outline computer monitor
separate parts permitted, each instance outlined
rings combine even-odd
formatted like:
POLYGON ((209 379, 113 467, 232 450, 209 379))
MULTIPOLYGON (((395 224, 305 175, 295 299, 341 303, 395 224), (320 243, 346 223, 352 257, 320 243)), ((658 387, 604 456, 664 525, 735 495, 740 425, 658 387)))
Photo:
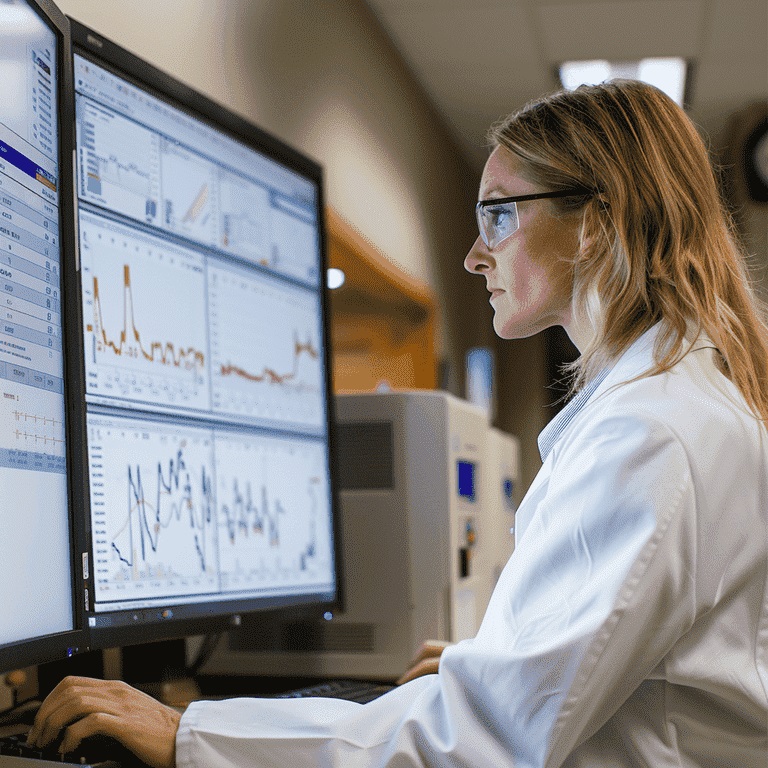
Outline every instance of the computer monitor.
POLYGON ((71 58, 68 28, 65 17, 47 0, 1 0, 0 5, 0 316, 0 608, 0 672, 67 656, 83 646, 78 610, 82 595, 74 567, 76 547, 70 511, 71 495, 67 477, 79 452, 70 438, 76 432, 65 398, 65 349, 62 286, 63 252, 71 251, 74 210, 72 195, 71 58))
POLYGON ((93 647, 121 645, 236 626, 242 612, 279 610, 319 616, 339 606, 340 587, 331 445, 332 421, 326 311, 322 173, 318 164, 72 19, 74 63, 82 359, 78 361, 86 409, 89 504, 86 521, 90 538, 87 617, 93 647))

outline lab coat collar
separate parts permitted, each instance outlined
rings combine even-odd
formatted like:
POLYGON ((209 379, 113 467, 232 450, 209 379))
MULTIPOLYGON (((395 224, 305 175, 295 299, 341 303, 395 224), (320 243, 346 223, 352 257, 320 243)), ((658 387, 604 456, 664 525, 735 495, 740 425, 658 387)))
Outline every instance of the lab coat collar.
MULTIPOLYGON (((561 412, 555 416, 539 435, 538 444, 542 462, 546 461, 548 456, 567 428, 586 405, 617 385, 630 381, 649 370, 654 364, 653 350, 662 325, 657 323, 637 339, 617 360, 613 366, 606 367, 598 375, 576 394, 561 412)), ((691 329, 685 338, 688 348, 685 353, 707 347, 716 349, 703 330, 697 334, 691 329)))
MULTIPOLYGON (((655 366, 654 351, 662 326, 661 322, 653 326, 636 340, 617 360, 608 374, 594 393, 593 399, 599 398, 603 393, 620 384, 628 382, 640 376, 655 366)), ((715 346, 703 330, 697 331, 690 326, 683 343, 684 352, 680 357, 681 361, 689 352, 707 348, 716 350, 715 346)))

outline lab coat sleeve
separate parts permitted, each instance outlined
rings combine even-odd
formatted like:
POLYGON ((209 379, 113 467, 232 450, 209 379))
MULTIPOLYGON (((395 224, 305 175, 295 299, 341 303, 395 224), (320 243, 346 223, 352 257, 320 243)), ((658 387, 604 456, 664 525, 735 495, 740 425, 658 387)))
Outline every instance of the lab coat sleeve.
POLYGON ((384 767, 436 766, 541 768, 561 765, 571 750, 597 730, 656 666, 670 646, 692 625, 693 595, 695 503, 686 451, 671 430, 648 414, 637 412, 593 418, 561 440, 542 471, 551 473, 543 496, 523 501, 518 514, 528 517, 524 533, 499 580, 477 637, 445 650, 438 674, 417 679, 366 705, 330 700, 239 700, 193 703, 183 717, 177 739, 177 763, 181 768, 303 766, 384 767))

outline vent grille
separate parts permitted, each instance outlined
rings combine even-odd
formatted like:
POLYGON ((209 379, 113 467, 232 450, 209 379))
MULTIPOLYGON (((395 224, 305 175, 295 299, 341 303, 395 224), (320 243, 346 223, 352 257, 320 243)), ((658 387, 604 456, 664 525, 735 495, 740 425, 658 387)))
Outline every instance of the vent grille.
POLYGON ((357 422, 355 423, 339 423, 336 430, 337 440, 338 474, 341 490, 390 490, 394 488, 394 465, 393 430, 391 422, 357 422))
POLYGON ((373 653, 375 646, 375 626, 367 623, 336 623, 330 622, 321 627, 320 638, 320 646, 316 649, 328 652, 348 652, 373 653))
POLYGON ((230 634, 230 648, 237 651, 256 652, 339 652, 372 653, 375 649, 375 625, 368 623, 352 623, 317 621, 299 621, 284 624, 267 632, 251 631, 239 631, 230 634))

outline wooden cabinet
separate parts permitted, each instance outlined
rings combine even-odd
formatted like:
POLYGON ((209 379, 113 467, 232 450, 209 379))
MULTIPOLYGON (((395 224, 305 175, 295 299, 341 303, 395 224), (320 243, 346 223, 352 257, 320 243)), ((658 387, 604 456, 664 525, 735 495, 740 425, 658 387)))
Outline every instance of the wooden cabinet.
POLYGON ((437 360, 435 346, 436 303, 430 288, 402 272, 358 232, 331 210, 327 210, 328 266, 342 269, 346 278, 343 286, 330 292, 331 337, 333 388, 336 393, 374 391, 384 382, 393 389, 434 389, 437 385, 437 360))

